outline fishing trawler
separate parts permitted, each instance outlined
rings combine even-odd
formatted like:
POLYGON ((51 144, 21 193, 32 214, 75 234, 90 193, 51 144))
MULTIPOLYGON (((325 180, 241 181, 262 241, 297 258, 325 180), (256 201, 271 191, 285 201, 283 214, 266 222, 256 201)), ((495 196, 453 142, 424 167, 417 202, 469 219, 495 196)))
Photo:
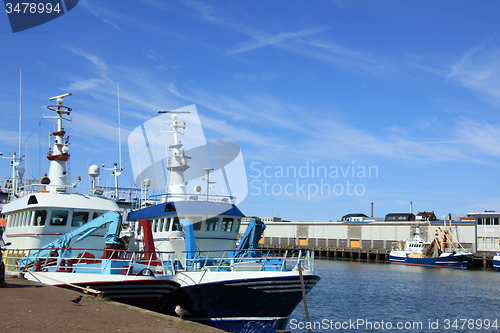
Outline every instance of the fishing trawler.
POLYGON ((170 156, 165 168, 169 171, 167 190, 165 194, 144 204, 142 208, 130 212, 127 217, 128 222, 136 226, 134 236, 130 241, 131 246, 143 247, 145 240, 139 221, 147 220, 151 225, 156 250, 176 253, 174 280, 180 284, 180 288, 172 293, 162 312, 171 315, 175 315, 175 308, 179 305, 190 313, 185 319, 211 325, 230 332, 273 332, 285 328, 291 314, 306 293, 316 285, 320 278, 314 273, 314 252, 309 250, 289 251, 284 250, 268 251, 257 249, 265 225, 259 219, 253 219, 236 248, 236 243, 241 221, 244 215, 235 204, 235 196, 221 196, 213 193, 210 180, 211 171, 221 170, 225 185, 231 176, 224 164, 242 153, 229 145, 211 145, 212 158, 204 159, 213 166, 200 168, 198 175, 205 173, 206 189, 202 192, 203 181, 197 185, 195 177, 190 177, 189 182, 195 182, 193 193, 187 193, 187 182, 185 174, 190 167, 188 161, 205 155, 197 154, 203 147, 190 147, 187 152, 179 138, 187 124, 178 118, 190 113, 184 110, 168 111, 172 118, 164 123, 170 126, 169 132, 174 134, 168 149, 170 156))
MULTIPOLYGON (((32 249, 24 256, 15 262, 15 266, 10 269, 23 273, 26 279, 50 285, 101 295, 111 300, 147 309, 153 311, 161 311, 170 294, 181 286, 173 278, 172 270, 161 269, 163 260, 156 253, 150 236, 151 243, 147 245, 146 251, 128 251, 123 248, 123 244, 119 236, 122 223, 122 218, 120 214, 114 211, 109 211, 76 229, 65 234, 40 249, 32 249), (108 224, 104 238, 106 245, 105 249, 81 249, 74 245, 108 224)), ((8 263, 14 251, 8 250, 5 255, 8 263)), ((149 224, 145 229, 150 232, 149 224)))
MULTIPOLYGON (((102 189, 96 187, 85 189, 70 183, 67 166, 70 158, 69 149, 70 142, 63 125, 63 121, 72 121, 68 118, 72 110, 71 108, 63 105, 63 99, 73 94, 69 93, 49 98, 56 101, 56 105, 50 105, 46 107, 57 115, 44 118, 56 119, 56 130, 51 133, 51 138, 54 142, 53 148, 49 150, 47 157, 50 163, 48 176, 42 177, 39 183, 32 183, 19 187, 12 187, 8 201, 3 207, 2 214, 7 217, 5 229, 3 236, 4 240, 11 243, 10 249, 21 250, 39 248, 49 243, 61 235, 75 229, 108 211, 122 211, 114 198, 108 198, 102 189)), ((105 230, 98 230, 96 234, 86 239, 81 245, 88 248, 100 248, 104 246, 102 238, 105 230)), ((92 166, 90 172, 95 178, 99 173, 97 166, 92 166)))
MULTIPOLYGON (((433 267, 445 267, 466 269, 471 261, 473 253, 464 249, 458 241, 454 241, 454 237, 451 231, 451 219, 450 225, 446 227, 446 221, 443 229, 439 228, 437 232, 437 236, 431 241, 423 239, 420 229, 420 226, 416 226, 413 239, 396 242, 392 244, 392 249, 389 255, 389 263, 433 267)), ((429 226, 432 228, 429 222, 429 226)))
MULTIPOLYGON (((184 234, 182 230, 180 221, 184 219, 191 219, 197 243, 197 250, 206 251, 235 248, 241 221, 244 215, 234 203, 236 197, 229 195, 219 195, 214 193, 212 186, 215 182, 209 180, 215 171, 223 172, 227 180, 229 170, 223 163, 234 161, 241 152, 236 145, 229 143, 210 144, 211 157, 209 157, 208 146, 188 147, 188 152, 179 138, 186 128, 186 121, 178 120, 179 114, 186 118, 197 110, 193 107, 175 111, 160 111, 172 117, 168 121, 164 118, 156 123, 163 123, 169 126, 168 130, 164 131, 159 127, 156 131, 173 134, 170 143, 166 148, 165 156, 170 155, 165 169, 169 171, 165 194, 156 196, 142 201, 142 206, 128 214, 127 221, 137 228, 130 242, 130 248, 135 251, 143 246, 143 239, 139 231, 138 221, 142 219, 150 219, 156 248, 160 251, 175 251, 184 248, 184 234), (192 159, 199 168, 192 171, 188 161, 192 159), (187 186, 193 187, 193 193, 187 193, 187 186), (205 186, 205 192, 201 191, 205 186)), ((148 177, 142 183, 148 186, 151 181, 148 177)))

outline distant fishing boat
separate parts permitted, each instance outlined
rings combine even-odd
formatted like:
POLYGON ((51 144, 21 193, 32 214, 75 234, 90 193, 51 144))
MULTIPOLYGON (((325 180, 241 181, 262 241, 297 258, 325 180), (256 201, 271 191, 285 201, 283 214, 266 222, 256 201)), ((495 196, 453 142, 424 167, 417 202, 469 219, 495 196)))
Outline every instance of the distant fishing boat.
POLYGON ((423 239, 419 226, 416 226, 413 239, 396 242, 392 244, 392 249, 389 255, 390 263, 420 266, 435 267, 445 267, 467 269, 472 258, 473 253, 464 249, 458 241, 453 241, 454 237, 451 231, 451 218, 450 225, 446 227, 446 220, 444 228, 439 228, 437 232, 437 236, 431 241, 423 239))
POLYGON ((497 252, 494 256, 493 259, 493 267, 495 271, 500 271, 500 253, 497 252))

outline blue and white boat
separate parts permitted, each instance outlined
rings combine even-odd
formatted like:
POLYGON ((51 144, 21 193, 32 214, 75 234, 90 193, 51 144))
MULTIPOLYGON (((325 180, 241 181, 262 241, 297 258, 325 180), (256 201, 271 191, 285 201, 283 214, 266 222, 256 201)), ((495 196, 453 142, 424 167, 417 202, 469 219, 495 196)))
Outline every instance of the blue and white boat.
POLYGON ((467 269, 472 258, 473 253, 462 248, 459 242, 453 242, 453 236, 449 228, 438 229, 438 234, 442 237, 436 237, 431 241, 424 240, 421 234, 420 227, 416 226, 413 239, 396 242, 392 244, 392 249, 389 256, 390 263, 398 264, 433 267, 441 267, 458 268, 467 269))
MULTIPOLYGON (((303 293, 309 292, 321 278, 314 272, 314 252, 309 250, 290 251, 282 250, 276 251, 256 250, 265 225, 257 219, 253 219, 238 246, 236 246, 241 220, 245 217, 235 204, 235 197, 215 195, 211 184, 212 170, 219 170, 226 185, 231 177, 230 168, 224 166, 222 162, 235 160, 234 156, 241 154, 238 147, 236 153, 232 144, 211 145, 212 159, 206 159, 211 167, 198 163, 201 172, 206 174, 206 189, 202 191, 203 184, 194 186, 194 193, 187 193, 185 174, 189 167, 190 153, 196 153, 199 147, 190 147, 186 152, 179 138, 186 126, 178 117, 189 112, 182 110, 171 112, 171 120, 164 122, 171 127, 168 132, 174 135, 168 149, 170 155, 165 167, 169 172, 167 190, 165 194, 141 204, 142 208, 128 213, 127 221, 136 227, 130 242, 131 246, 141 248, 145 241, 138 221, 150 222, 156 250, 175 253, 174 267, 167 267, 175 271, 174 279, 181 287, 171 294, 162 312, 166 314, 175 315, 175 308, 179 305, 190 313, 185 319, 211 325, 230 332, 273 332, 284 329, 292 312, 303 298, 303 293)), ((149 172, 152 176, 162 172, 149 172)), ((228 193, 234 193, 235 187, 228 193)), ((138 135, 143 134, 140 128, 138 135)))
POLYGON ((497 252, 494 256, 492 261, 493 267, 495 271, 500 271, 500 253, 497 252))

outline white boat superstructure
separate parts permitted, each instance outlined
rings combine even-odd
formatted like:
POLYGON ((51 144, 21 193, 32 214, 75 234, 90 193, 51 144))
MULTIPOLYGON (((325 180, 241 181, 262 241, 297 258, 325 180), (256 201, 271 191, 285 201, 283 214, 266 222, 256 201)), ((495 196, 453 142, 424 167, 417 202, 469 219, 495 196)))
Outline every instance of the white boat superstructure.
POLYGON ((187 183, 183 174, 190 167, 188 161, 192 158, 186 155, 180 138, 186 128, 186 123, 180 120, 179 116, 191 113, 188 111, 159 111, 171 114, 171 119, 163 123, 170 127, 165 133, 172 133, 172 140, 168 147, 166 156, 171 156, 165 166, 168 171, 168 185, 165 194, 159 196, 155 201, 153 197, 140 209, 129 213, 127 219, 135 228, 134 236, 130 242, 130 247, 133 251, 143 247, 144 241, 138 221, 145 219, 151 220, 153 237, 157 251, 176 252, 185 250, 185 234, 181 226, 181 221, 185 220, 193 228, 196 239, 197 250, 204 251, 210 251, 235 248, 241 221, 244 215, 233 203, 235 197, 215 195, 211 193, 210 171, 214 170, 210 167, 202 168, 206 175, 206 194, 201 194, 202 186, 195 186, 195 193, 189 194, 186 190, 187 183))
MULTIPOLYGON (((9 202, 2 208, 2 213, 8 217, 3 237, 6 242, 12 242, 10 248, 20 250, 41 247, 58 237, 84 224, 98 216, 110 210, 117 211, 121 210, 115 200, 103 196, 103 191, 97 188, 92 188, 89 192, 76 184, 71 184, 68 178, 67 164, 70 158, 69 149, 69 139, 63 126, 63 121, 70 121, 69 116, 72 109, 63 105, 63 99, 72 95, 69 93, 53 97, 48 100, 55 100, 57 104, 48 106, 49 110, 54 111, 57 115, 45 118, 56 119, 56 130, 50 134, 54 141, 52 149, 49 148, 47 158, 50 162, 48 176, 42 177, 39 184, 27 184, 19 188, 13 188, 9 196, 9 202)), ((99 248, 103 246, 102 238, 104 230, 85 240, 82 246, 89 248, 99 248)))

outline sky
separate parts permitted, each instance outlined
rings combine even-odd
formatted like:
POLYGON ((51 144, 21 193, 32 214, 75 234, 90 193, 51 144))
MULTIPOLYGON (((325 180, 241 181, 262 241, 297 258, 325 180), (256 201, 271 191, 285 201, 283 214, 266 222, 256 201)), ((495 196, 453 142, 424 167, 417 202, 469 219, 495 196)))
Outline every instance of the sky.
MULTIPOLYGON (((20 136, 28 178, 38 179, 48 171, 48 135, 55 129, 47 107, 50 97, 71 92, 64 104, 72 108, 72 122, 64 124, 70 138, 72 182, 80 175, 87 186, 89 165, 118 164, 121 138, 123 174, 119 177, 120 186, 135 186, 128 150, 128 135, 137 127, 158 115, 157 110, 172 110, 195 104, 207 142, 232 142, 242 149, 248 193, 237 205, 245 215, 275 216, 294 221, 337 221, 347 213, 369 213, 373 201, 375 218, 391 213, 411 211, 435 211, 437 217, 500 209, 498 189, 500 160, 500 3, 496 1, 243 1, 81 0, 71 11, 50 22, 13 34, 6 14, 0 14, 0 150, 5 158, 18 151, 20 136), (118 132, 118 100, 120 105, 120 137, 118 132), (22 130, 19 134, 19 109, 22 130)), ((11 176, 9 159, 0 159, 0 177, 11 176)), ((114 184, 110 171, 101 170, 101 183, 114 184)))

